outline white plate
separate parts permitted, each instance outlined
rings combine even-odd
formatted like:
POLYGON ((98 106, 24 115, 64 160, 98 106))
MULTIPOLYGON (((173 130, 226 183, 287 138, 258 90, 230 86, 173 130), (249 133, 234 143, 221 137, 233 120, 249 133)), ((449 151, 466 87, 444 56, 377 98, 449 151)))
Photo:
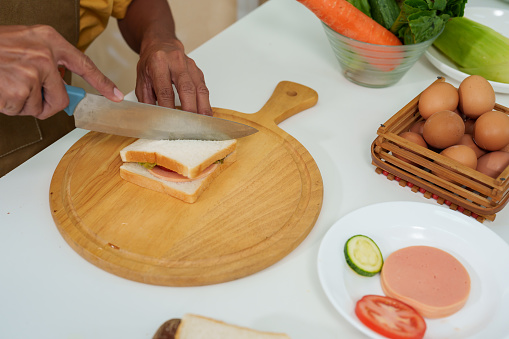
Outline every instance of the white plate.
MULTIPOLYGON (((493 29, 507 37, 509 37, 509 10, 480 7, 468 7, 468 4, 465 8, 465 14, 464 16, 468 18, 493 29)), ((425 53, 425 55, 430 62, 438 69, 445 74, 460 82, 470 75, 460 71, 459 71, 455 64, 437 49, 431 45, 425 53)), ((498 82, 490 81, 495 91, 501 93, 509 93, 509 84, 502 83, 498 82)))
POLYGON ((372 277, 363 277, 355 273, 346 263, 343 251, 346 240, 353 235, 361 234, 371 237, 378 245, 384 257, 401 248, 414 245, 424 245, 433 246, 446 251, 458 259, 468 271, 471 279, 471 291, 468 301, 462 309, 449 317, 437 319, 426 319, 427 327, 425 338, 505 338, 509 336, 509 245, 486 226, 465 215, 442 206, 424 203, 406 202, 390 202, 372 205, 349 213, 334 224, 324 237, 320 246, 317 263, 319 278, 325 293, 337 311, 359 330, 373 338, 384 338, 365 326, 359 321, 354 312, 356 301, 366 294, 374 294, 383 295, 379 275, 372 277))

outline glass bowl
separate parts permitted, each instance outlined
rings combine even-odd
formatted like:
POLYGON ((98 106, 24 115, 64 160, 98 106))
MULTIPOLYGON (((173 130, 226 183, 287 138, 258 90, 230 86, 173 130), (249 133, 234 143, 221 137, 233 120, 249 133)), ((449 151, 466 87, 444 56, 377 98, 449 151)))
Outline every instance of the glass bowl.
POLYGON ((322 22, 328 40, 342 70, 343 75, 350 81, 362 86, 375 88, 388 87, 398 82, 404 75, 415 63, 440 34, 426 41, 417 44, 407 45, 392 46, 371 44, 352 39, 338 33, 322 22))

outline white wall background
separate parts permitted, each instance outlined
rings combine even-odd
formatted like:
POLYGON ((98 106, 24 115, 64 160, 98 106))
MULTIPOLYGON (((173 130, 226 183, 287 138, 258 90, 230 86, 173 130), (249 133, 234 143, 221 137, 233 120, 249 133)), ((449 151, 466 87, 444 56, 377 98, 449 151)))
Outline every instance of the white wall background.
MULTIPOLYGON (((176 24, 177 35, 184 45, 188 53, 196 48, 250 12, 267 0, 168 0, 171 6, 176 24)), ((111 19, 106 29, 91 45, 86 52, 103 73, 115 82, 121 91, 127 94, 135 88, 136 64, 139 56, 129 48, 124 41, 118 29, 116 20, 111 19)), ((73 85, 81 87, 92 93, 97 93, 91 86, 78 76, 73 76, 73 85)))

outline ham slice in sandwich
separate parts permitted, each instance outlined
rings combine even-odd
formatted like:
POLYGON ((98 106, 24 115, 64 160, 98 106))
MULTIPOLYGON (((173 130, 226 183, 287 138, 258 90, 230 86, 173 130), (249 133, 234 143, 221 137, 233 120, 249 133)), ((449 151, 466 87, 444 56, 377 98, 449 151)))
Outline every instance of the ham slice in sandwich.
POLYGON ((188 203, 194 203, 203 192, 219 174, 236 160, 236 150, 237 140, 214 141, 196 140, 155 140, 139 139, 120 151, 121 158, 124 163, 120 168, 120 176, 127 181, 145 188, 164 193, 188 203))

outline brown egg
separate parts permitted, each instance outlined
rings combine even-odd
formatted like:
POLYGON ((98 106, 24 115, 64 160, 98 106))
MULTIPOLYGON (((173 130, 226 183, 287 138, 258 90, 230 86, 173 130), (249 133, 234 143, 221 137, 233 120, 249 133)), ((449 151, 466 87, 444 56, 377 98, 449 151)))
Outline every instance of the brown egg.
POLYGON ((481 148, 490 151, 494 151, 499 150, 509 144, 509 116, 503 112, 497 111, 490 111, 481 115, 477 120, 474 127, 474 133, 473 135, 475 143, 481 148))
POLYGON ((493 109, 495 105, 495 93, 492 86, 486 79, 481 76, 475 75, 471 75, 463 80, 458 88, 459 98, 459 107, 462 113, 467 117, 475 119, 484 113, 493 109))
POLYGON ((496 178, 500 175, 509 164, 509 153, 500 151, 493 151, 495 152, 490 152, 482 156, 478 159, 477 170, 478 171, 487 175, 491 177, 496 178))
POLYGON ((478 147, 476 143, 475 143, 471 134, 469 134, 465 133, 460 139, 458 143, 456 144, 460 145, 464 145, 472 149, 475 153, 477 157, 478 158, 483 155, 487 153, 486 151, 478 147))
POLYGON ((417 133, 408 131, 409 132, 403 132, 398 135, 400 136, 407 140, 417 144, 423 147, 427 148, 427 145, 425 141, 421 135, 417 133))
POLYGON ((409 129, 410 132, 413 132, 422 135, 423 131, 423 127, 425 122, 424 119, 413 124, 409 129))
POLYGON ((477 165, 477 157, 474 151, 470 147, 463 145, 453 145, 443 150, 440 154, 449 158, 455 160, 464 165, 473 169, 476 169, 477 165))
POLYGON ((466 119, 466 115, 465 117, 464 115, 457 107, 454 111, 453 109, 453 112, 459 115, 460 115, 460 117, 464 120, 466 119))
POLYGON ((431 85, 421 93, 418 104, 419 113, 424 119, 428 119, 435 112, 446 110, 454 111, 458 107, 459 99, 459 94, 457 89, 452 84, 445 82, 439 82, 431 85))
POLYGON ((509 144, 505 146, 501 149, 499 150, 505 152, 509 152, 509 144))
POLYGON ((465 128, 465 134, 469 134, 473 135, 475 122, 477 120, 468 118, 469 119, 464 120, 465 128))
MULTIPOLYGON (((403 132, 398 135, 409 141, 421 146, 427 149, 427 145, 423 138, 420 134, 414 132, 406 131, 408 132, 403 132)), ((393 155, 396 156, 396 157, 408 163, 415 165, 418 165, 413 162, 407 159, 400 155, 396 154, 393 155)))
POLYGON ((459 115, 451 111, 441 111, 433 114, 426 120, 423 130, 423 135, 424 139, 428 145, 438 149, 444 149, 450 146, 457 144, 460 139, 463 135, 465 130, 465 126, 463 121, 459 115))

